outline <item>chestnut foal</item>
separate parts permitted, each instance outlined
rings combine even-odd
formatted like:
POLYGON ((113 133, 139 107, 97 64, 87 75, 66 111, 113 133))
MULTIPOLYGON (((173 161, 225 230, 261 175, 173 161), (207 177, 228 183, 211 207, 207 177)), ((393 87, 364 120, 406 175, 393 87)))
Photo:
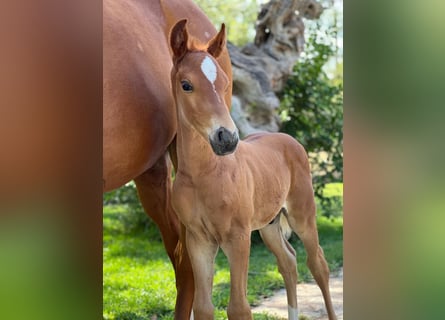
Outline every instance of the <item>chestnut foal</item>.
POLYGON ((181 20, 173 28, 170 35, 170 43, 173 55, 173 68, 171 74, 173 94, 176 102, 178 123, 177 142, 178 169, 173 188, 172 203, 180 219, 186 228, 186 241, 192 265, 195 283, 195 291, 193 307, 195 320, 214 319, 214 308, 212 302, 213 266, 216 252, 220 246, 230 262, 231 285, 230 300, 227 310, 228 318, 236 320, 253 319, 246 296, 251 231, 259 229, 264 242, 277 258, 279 270, 284 279, 287 292, 289 319, 298 320, 296 289, 297 279, 295 251, 283 235, 282 222, 287 222, 304 244, 308 256, 307 263, 323 295, 330 320, 336 319, 329 292, 329 269, 319 244, 316 224, 314 199, 309 164, 304 148, 295 140, 288 135, 276 133, 262 133, 249 136, 243 141, 239 141, 237 130, 223 96, 232 84, 215 59, 225 47, 225 29, 223 24, 220 32, 204 47, 200 47, 189 36, 186 27, 186 20, 181 20))

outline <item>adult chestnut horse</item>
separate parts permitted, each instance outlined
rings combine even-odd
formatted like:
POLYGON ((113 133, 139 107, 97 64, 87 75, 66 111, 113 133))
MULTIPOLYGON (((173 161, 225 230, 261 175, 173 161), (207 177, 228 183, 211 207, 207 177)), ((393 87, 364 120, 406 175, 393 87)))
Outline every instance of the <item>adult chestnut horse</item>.
POLYGON ((214 315, 212 300, 213 269, 215 256, 220 246, 229 259, 231 286, 230 299, 227 311, 229 319, 238 320, 253 319, 247 299, 247 281, 251 231, 259 229, 263 240, 277 258, 279 270, 284 279, 287 292, 289 319, 298 320, 296 289, 297 277, 295 252, 283 235, 283 225, 289 226, 302 240, 308 255, 307 264, 322 292, 330 320, 336 319, 333 309, 329 289, 329 269, 319 244, 316 223, 316 211, 309 162, 304 148, 292 137, 278 133, 264 133, 252 135, 239 142, 237 129, 230 115, 224 95, 231 85, 230 79, 216 60, 224 49, 225 43, 224 25, 214 41, 203 47, 197 47, 186 27, 187 20, 181 20, 171 30, 170 43, 174 54, 171 75, 173 94, 176 100, 178 125, 177 142, 178 164, 176 178, 173 185, 172 203, 181 221, 186 226, 186 239, 195 279, 195 292, 193 308, 195 318, 201 320, 213 319, 214 315))
MULTIPOLYGON (((105 0, 103 4, 103 175, 104 191, 108 191, 119 187, 131 180, 135 181, 140 199, 147 214, 153 219, 160 229, 166 250, 174 266, 176 275, 177 295, 175 310, 175 319, 186 319, 190 317, 193 295, 193 278, 187 254, 180 240, 180 224, 170 204, 171 179, 168 155, 167 151, 176 134, 176 118, 174 102, 170 85, 170 72, 172 64, 167 38, 173 23, 183 18, 189 19, 189 30, 199 41, 208 42, 216 33, 215 28, 201 10, 191 0, 105 0)), ((227 50, 224 48, 218 60, 227 75, 231 78, 231 66, 227 50)), ((230 106, 231 86, 224 95, 225 103, 230 106)))

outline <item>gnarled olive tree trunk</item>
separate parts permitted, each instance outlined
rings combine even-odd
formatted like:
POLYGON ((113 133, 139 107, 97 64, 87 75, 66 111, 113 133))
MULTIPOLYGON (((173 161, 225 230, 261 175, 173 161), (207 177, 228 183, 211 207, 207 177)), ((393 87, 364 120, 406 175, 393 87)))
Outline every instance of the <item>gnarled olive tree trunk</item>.
POLYGON ((278 131, 280 123, 276 111, 279 105, 279 100, 276 94, 282 90, 288 78, 304 47, 304 24, 302 18, 318 19, 323 10, 322 6, 314 0, 272 0, 262 6, 256 22, 256 34, 254 42, 239 48, 229 43, 228 47, 232 61, 233 75, 233 86, 232 115, 242 136, 259 131, 269 131, 274 132, 278 131))

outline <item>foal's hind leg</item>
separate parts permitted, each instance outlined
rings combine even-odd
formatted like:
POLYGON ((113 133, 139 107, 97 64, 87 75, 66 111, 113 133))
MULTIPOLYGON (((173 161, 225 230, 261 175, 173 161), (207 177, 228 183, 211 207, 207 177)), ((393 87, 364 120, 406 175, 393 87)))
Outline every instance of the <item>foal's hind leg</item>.
POLYGON ((175 270, 176 279, 177 295, 175 310, 175 319, 189 319, 192 307, 194 286, 192 270, 187 251, 184 243, 180 241, 180 226, 178 218, 171 205, 170 197, 172 184, 171 179, 171 170, 169 161, 167 155, 163 155, 153 167, 135 179, 136 184, 140 200, 146 213, 154 220, 160 230, 165 248, 175 270))
POLYGON ((280 272, 284 280, 286 289, 288 305, 288 320, 298 320, 297 298, 296 293, 297 278, 296 261, 296 255, 295 251, 284 237, 279 222, 280 216, 278 216, 273 223, 268 225, 259 231, 262 238, 267 247, 275 256, 277 260, 279 272, 280 272))
POLYGON ((293 230, 299 237, 303 243, 307 253, 307 264, 314 278, 322 292, 329 319, 332 320, 336 319, 331 299, 329 287, 329 268, 324 256, 322 248, 319 245, 318 233, 316 224, 315 205, 313 196, 312 194, 304 199, 301 195, 288 203, 288 220, 290 225, 293 230))

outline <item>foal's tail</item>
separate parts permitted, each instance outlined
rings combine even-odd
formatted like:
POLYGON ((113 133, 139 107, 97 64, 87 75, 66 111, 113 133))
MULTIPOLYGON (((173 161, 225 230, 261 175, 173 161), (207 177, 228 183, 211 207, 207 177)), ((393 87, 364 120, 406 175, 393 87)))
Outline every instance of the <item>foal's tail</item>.
POLYGON ((292 230, 289 224, 288 219, 288 213, 286 208, 284 207, 282 207, 279 213, 280 215, 280 221, 279 221, 282 234, 285 239, 288 240, 292 234, 292 230))

